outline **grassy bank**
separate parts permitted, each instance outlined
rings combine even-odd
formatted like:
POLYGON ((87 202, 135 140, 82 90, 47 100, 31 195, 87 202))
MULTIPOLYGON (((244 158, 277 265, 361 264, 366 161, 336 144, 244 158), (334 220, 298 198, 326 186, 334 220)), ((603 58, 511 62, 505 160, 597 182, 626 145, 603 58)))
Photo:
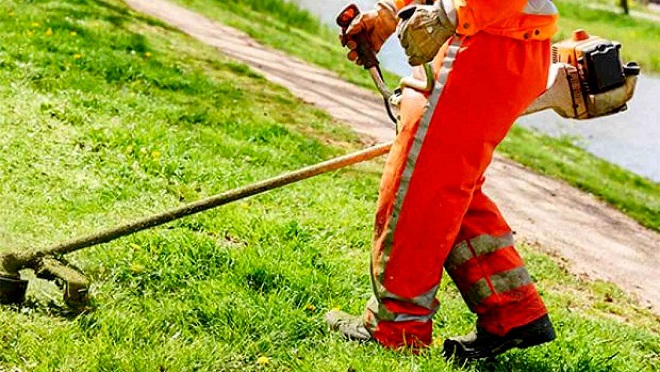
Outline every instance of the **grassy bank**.
MULTIPOLYGON (((478 364, 461 368, 444 363, 438 345, 419 357, 391 353, 373 345, 348 344, 327 332, 322 320, 323 311, 338 306, 358 313, 368 294, 367 261, 380 164, 368 164, 355 169, 338 172, 71 256, 94 279, 94 309, 75 318, 65 312, 51 287, 33 282, 25 308, 0 307, 0 370, 53 371, 382 370, 546 370, 550 371, 651 370, 660 362, 657 347, 660 342, 658 319, 609 284, 584 282, 573 277, 532 248, 525 249, 530 268, 548 303, 561 338, 549 346, 507 354, 496 364, 478 364)), ((213 50, 160 24, 129 13, 118 0, 44 0, 29 3, 11 0, 0 3, 0 198, 0 239, 3 249, 40 246, 211 194, 337 155, 361 146, 355 136, 333 123, 326 115, 292 98, 286 90, 270 84, 244 66, 225 59, 213 50)), ((446 281, 440 292, 443 304, 435 329, 437 339, 470 330, 474 321, 453 286, 446 281)))
MULTIPOLYGON (((597 196, 635 219, 645 226, 660 232, 660 184, 654 182, 595 157, 564 139, 558 139, 517 128, 500 148, 500 153, 544 174, 567 181, 572 185, 597 196)), ((289 3, 278 0, 261 1, 247 0, 228 2, 213 0, 176 0, 217 20, 242 30, 265 44, 282 50, 336 72, 345 79, 362 86, 374 88, 367 73, 347 62, 344 57, 345 53, 337 42, 336 32, 320 24, 317 18, 289 3)), ((594 34, 607 36, 622 42, 625 60, 633 59, 641 63, 646 71, 660 71, 660 28, 655 23, 618 16, 608 12, 592 10, 575 3, 563 1, 558 3, 562 16, 560 24, 562 30, 556 38, 565 38, 578 26, 587 29, 594 34)), ((391 74, 387 81, 398 81, 391 74)))

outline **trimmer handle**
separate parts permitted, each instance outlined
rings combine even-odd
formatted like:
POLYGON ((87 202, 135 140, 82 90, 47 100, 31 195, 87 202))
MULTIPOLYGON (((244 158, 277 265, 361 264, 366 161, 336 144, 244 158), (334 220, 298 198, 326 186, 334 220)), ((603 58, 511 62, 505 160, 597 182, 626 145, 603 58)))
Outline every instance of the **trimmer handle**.
MULTIPOLYGON (((357 44, 356 52, 358 53, 358 57, 363 61, 363 67, 366 69, 370 69, 379 66, 379 61, 375 53, 369 45, 366 35, 362 32, 351 37, 357 44)), ((341 27, 343 34, 343 40, 346 41, 347 36, 346 31, 355 18, 360 15, 360 9, 356 4, 352 3, 342 10, 337 17, 336 22, 339 27, 341 27)))

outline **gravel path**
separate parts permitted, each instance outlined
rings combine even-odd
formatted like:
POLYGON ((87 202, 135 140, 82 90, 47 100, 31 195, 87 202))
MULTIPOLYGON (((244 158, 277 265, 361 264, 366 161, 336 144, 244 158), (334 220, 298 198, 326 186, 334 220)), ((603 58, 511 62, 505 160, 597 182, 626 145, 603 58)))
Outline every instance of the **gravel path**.
MULTIPOLYGON (((520 240, 530 243, 547 252, 567 258, 571 272, 613 282, 639 299, 641 304, 660 313, 660 234, 642 227, 634 220, 593 197, 562 182, 539 175, 511 161, 496 157, 488 173, 487 192, 498 203, 520 240)), ((338 120, 351 126, 355 131, 381 141, 392 139, 393 135, 384 112, 381 99, 371 92, 347 83, 332 73, 259 44, 244 33, 212 21, 200 15, 165 0, 123 0, 134 9, 157 18, 218 49, 221 53, 247 64, 270 80, 287 88, 296 96, 325 110, 338 120)))

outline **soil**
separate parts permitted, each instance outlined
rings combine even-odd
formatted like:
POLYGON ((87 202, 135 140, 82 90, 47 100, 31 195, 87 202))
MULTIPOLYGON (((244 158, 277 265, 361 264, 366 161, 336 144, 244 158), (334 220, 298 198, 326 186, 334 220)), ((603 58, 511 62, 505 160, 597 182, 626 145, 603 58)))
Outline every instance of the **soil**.
MULTIPOLYGON (((645 228, 629 217, 592 196, 574 188, 563 182, 540 175, 512 161, 496 157, 487 174, 486 190, 497 203, 516 233, 517 238, 543 251, 566 259, 568 269, 574 274, 612 282, 637 298, 642 305, 660 315, 660 249, 660 234, 645 228)), ((244 62, 273 82, 285 87, 302 100, 325 110, 338 120, 351 126, 355 131, 376 141, 390 141, 394 135, 382 105, 382 99, 372 92, 345 82, 333 73, 262 45, 240 31, 214 22, 196 13, 164 0, 123 0, 137 11, 159 19, 212 46, 231 58, 244 62)))

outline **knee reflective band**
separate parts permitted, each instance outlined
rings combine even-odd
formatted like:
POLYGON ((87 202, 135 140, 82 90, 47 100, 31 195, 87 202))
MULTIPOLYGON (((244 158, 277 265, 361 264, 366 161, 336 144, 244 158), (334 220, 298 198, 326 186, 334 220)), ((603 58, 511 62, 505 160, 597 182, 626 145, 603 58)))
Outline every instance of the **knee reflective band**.
POLYGON ((448 269, 455 269, 469 260, 495 251, 501 249, 512 246, 514 245, 513 234, 510 232, 502 236, 481 235, 470 240, 461 242, 454 247, 445 263, 445 267, 448 269))
POLYGON ((544 305, 534 286, 521 258, 514 248, 513 234, 495 205, 483 192, 481 188, 484 181, 483 177, 478 183, 468 210, 463 220, 459 236, 445 263, 445 268, 456 283, 466 303, 472 311, 476 312, 483 327, 492 333, 500 335, 515 327, 525 325, 529 319, 543 316, 546 312, 544 305))

